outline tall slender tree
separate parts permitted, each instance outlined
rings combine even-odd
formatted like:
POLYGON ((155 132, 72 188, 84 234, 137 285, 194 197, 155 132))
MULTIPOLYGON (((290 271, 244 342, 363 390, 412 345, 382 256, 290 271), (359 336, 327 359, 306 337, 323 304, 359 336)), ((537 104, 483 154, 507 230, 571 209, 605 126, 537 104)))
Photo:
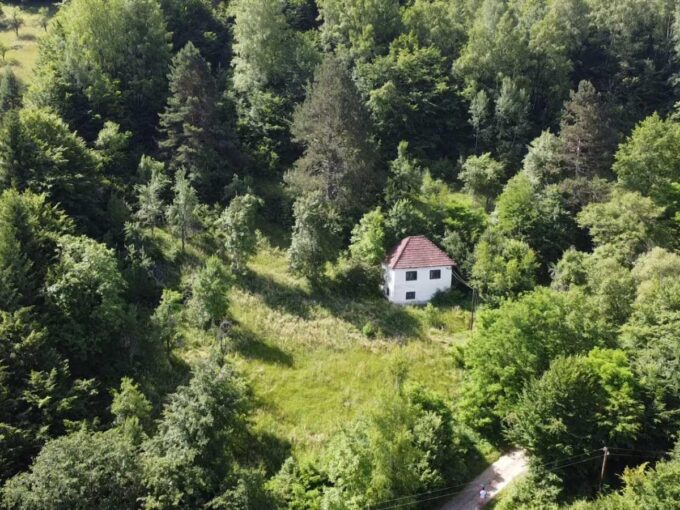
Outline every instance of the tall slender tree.
POLYGON ((374 152, 371 144, 369 127, 370 121, 347 68, 334 56, 328 55, 317 71, 304 103, 298 107, 295 113, 292 131, 295 138, 305 148, 303 156, 296 162, 295 167, 287 176, 288 181, 298 193, 319 192, 323 199, 332 204, 344 218, 349 219, 358 212, 375 196, 373 192, 378 184, 374 170, 374 152))
POLYGON ((173 172, 182 167, 191 170, 200 182, 209 185, 210 174, 215 172, 219 161, 215 150, 216 144, 215 128, 216 120, 216 85, 208 65, 191 41, 174 56, 168 77, 170 92, 166 108, 160 116, 160 130, 164 137, 159 144, 168 159, 170 168, 173 172))
POLYGON ((167 208, 166 213, 168 222, 173 229, 180 235, 181 241, 182 253, 185 253, 185 248, 186 240, 195 226, 197 220, 196 215, 196 209, 198 201, 195 189, 192 186, 185 170, 182 169, 177 173, 173 190, 174 192, 174 198, 172 204, 167 208))

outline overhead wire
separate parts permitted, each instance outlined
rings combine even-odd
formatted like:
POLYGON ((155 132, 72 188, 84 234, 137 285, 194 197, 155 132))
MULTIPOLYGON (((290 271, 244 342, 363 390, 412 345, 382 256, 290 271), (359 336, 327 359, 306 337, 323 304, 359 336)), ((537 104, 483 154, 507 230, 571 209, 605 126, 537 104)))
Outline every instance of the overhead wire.
MULTIPOLYGON (((367 509, 374 510, 389 510, 402 507, 416 503, 424 502, 478 490, 477 487, 471 487, 467 489, 441 494, 430 498, 398 503, 394 505, 385 507, 383 505, 406 499, 418 498, 419 496, 432 494, 446 490, 466 485, 470 485, 471 481, 467 483, 422 493, 412 494, 383 501, 367 507, 367 509)), ((554 471, 594 460, 602 458, 599 454, 594 456, 565 464, 546 468, 546 471, 554 471)), ((593 450, 591 451, 545 463, 550 464, 556 462, 562 462, 587 455, 600 450, 593 450)))

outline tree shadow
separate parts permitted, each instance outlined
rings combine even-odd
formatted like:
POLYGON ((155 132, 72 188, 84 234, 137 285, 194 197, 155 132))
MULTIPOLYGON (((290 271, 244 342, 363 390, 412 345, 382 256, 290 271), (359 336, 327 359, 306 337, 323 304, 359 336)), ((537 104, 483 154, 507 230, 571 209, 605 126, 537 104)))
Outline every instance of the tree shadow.
POLYGON ((271 277, 248 270, 246 274, 237 280, 236 284, 244 290, 257 294, 262 298, 266 305, 273 309, 304 319, 309 319, 311 305, 318 303, 313 296, 303 289, 295 286, 282 284, 271 277))
POLYGON ((250 271, 236 283, 243 289, 259 295, 266 305, 274 309, 308 321, 311 317, 311 309, 322 308, 335 317, 348 323, 360 330, 369 322, 376 326, 384 336, 400 338, 410 337, 423 338, 423 331, 419 321, 404 309, 389 302, 380 296, 366 296, 344 295, 333 285, 316 285, 311 292, 298 287, 283 284, 268 276, 250 271))
POLYGON ((264 341, 253 332, 240 325, 236 325, 229 335, 233 342, 233 346, 236 351, 245 358, 250 359, 256 359, 269 364, 274 364, 292 367, 294 362, 293 356, 276 346, 264 341))
POLYGON ((252 433, 250 440, 247 443, 247 447, 243 452, 246 462, 252 465, 263 464, 263 465, 268 476, 272 476, 278 472, 285 461, 292 453, 292 444, 287 440, 268 432, 259 431, 252 433))

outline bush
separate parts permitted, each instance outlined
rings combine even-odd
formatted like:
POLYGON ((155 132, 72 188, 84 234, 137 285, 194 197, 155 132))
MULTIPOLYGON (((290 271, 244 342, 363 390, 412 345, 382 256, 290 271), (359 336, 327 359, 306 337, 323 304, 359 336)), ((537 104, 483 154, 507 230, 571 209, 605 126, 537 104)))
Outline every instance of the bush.
POLYGON ((381 335, 380 328, 372 321, 367 321, 362 328, 363 335, 370 339, 374 338, 381 335))
POLYGON ((380 287, 382 283, 382 276, 380 267, 371 266, 355 260, 342 259, 333 267, 331 275, 332 285, 332 290, 343 296, 350 297, 376 297, 380 296, 380 287))

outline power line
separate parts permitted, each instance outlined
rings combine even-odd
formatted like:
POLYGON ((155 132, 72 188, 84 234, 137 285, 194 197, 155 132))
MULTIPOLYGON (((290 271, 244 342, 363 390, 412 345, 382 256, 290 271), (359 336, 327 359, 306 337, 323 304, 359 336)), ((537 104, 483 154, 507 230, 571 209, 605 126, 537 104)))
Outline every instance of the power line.
MULTIPOLYGON (((398 503, 392 506, 384 507, 382 505, 406 499, 417 498, 420 496, 427 495, 467 485, 470 485, 471 481, 466 483, 447 487, 422 493, 418 493, 382 501, 366 508, 376 510, 389 510, 417 503, 428 501, 472 491, 476 491, 477 487, 472 487, 454 492, 441 494, 430 498, 398 503)), ((579 460, 574 462, 570 462, 559 466, 554 466, 550 468, 546 468, 546 471, 554 471, 575 465, 601 458, 599 454, 588 458, 579 460)), ((592 450, 592 451, 548 462, 547 464, 551 464, 557 462, 561 462, 593 453, 600 450, 592 450)))

